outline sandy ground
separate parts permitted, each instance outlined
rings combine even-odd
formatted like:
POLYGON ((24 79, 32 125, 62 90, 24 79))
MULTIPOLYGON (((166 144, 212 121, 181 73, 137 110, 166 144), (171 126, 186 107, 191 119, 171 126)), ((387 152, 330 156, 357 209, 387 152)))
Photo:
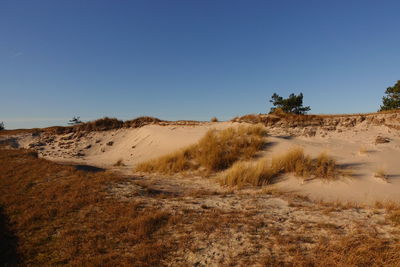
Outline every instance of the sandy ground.
POLYGON ((128 181, 110 188, 111 195, 123 201, 135 201, 146 207, 151 207, 166 211, 179 218, 185 218, 184 221, 178 221, 169 231, 175 242, 182 244, 166 261, 166 265, 171 266, 284 266, 280 263, 272 263, 266 259, 276 258, 290 260, 289 251, 300 250, 303 255, 309 249, 328 237, 332 240, 337 240, 343 237, 354 234, 361 230, 365 232, 373 232, 380 238, 386 238, 390 240, 397 240, 400 236, 399 228, 388 220, 388 212, 385 208, 373 207, 364 207, 351 204, 327 204, 313 201, 295 194, 276 191, 270 187, 235 190, 220 187, 214 182, 212 177, 207 179, 203 177, 161 177, 157 175, 135 177, 128 181))
MULTIPOLYGON (((383 126, 373 126, 365 124, 360 124, 354 127, 350 127, 336 131, 325 131, 311 137, 304 135, 300 135, 296 137, 288 136, 285 128, 276 127, 267 129, 270 134, 267 138, 268 146, 261 154, 266 157, 271 157, 285 152, 292 147, 303 147, 306 153, 316 155, 325 151, 351 172, 351 176, 332 182, 324 182, 318 179, 310 180, 290 176, 282 177, 273 187, 282 191, 289 191, 308 196, 312 199, 330 201, 338 201, 373 204, 377 201, 400 201, 400 131, 383 126), (378 135, 389 139, 388 143, 375 144, 378 135), (385 171, 386 179, 376 178, 375 173, 379 170, 385 171)), ((104 168, 113 168, 126 174, 131 174, 135 164, 166 154, 195 143, 210 129, 223 129, 231 126, 235 127, 241 123, 223 122, 216 122, 190 126, 174 125, 161 126, 157 125, 149 125, 134 129, 122 129, 99 132, 92 132, 82 136, 76 136, 69 134, 58 136, 39 136, 25 135, 17 137, 17 142, 23 147, 37 148, 41 156, 54 161, 91 165, 104 168), (125 166, 112 167, 120 159, 125 166)))

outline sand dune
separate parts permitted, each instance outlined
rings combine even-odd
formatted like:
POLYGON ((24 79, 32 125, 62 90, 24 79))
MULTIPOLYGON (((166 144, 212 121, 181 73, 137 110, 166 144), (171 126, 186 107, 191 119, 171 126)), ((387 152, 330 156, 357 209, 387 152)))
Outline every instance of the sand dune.
MULTIPOLYGON (((336 121, 336 125, 332 128, 325 125, 305 124, 270 124, 266 123, 269 134, 267 148, 261 154, 266 157, 283 153, 292 147, 298 146, 303 147, 306 153, 313 155, 325 152, 337 159, 338 163, 345 167, 351 172, 351 176, 332 182, 324 182, 318 179, 301 179, 289 175, 285 176, 272 186, 278 189, 307 195, 312 198, 327 201, 339 201, 365 203, 373 203, 377 201, 400 201, 400 131, 393 126, 393 122, 398 122, 398 114, 380 114, 373 117, 366 117, 362 119, 358 116, 338 118, 329 116, 327 120, 336 121), (385 173, 385 177, 376 177, 377 172, 385 173), (376 142, 379 136, 382 142, 376 142)), ((245 122, 236 122, 199 123, 195 125, 147 125, 140 128, 124 128, 107 131, 91 132, 79 135, 75 133, 59 135, 44 134, 37 136, 25 134, 16 137, 17 142, 23 147, 37 149, 42 157, 55 161, 81 163, 106 168, 115 168, 130 174, 134 166, 141 162, 167 154, 197 142, 209 129, 222 129, 239 125, 245 122), (120 159, 124 163, 117 167, 112 167, 120 159)), ((329 121, 324 123, 329 125, 329 121)))

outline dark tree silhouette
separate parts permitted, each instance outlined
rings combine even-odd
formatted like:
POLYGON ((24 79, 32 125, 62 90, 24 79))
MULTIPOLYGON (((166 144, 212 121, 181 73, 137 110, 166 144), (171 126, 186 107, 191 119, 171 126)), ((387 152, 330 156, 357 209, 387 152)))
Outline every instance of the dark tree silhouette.
POLYGON ((284 98, 275 93, 272 96, 270 101, 274 106, 275 107, 271 108, 270 113, 273 113, 278 108, 287 113, 300 114, 305 114, 312 109, 308 106, 303 107, 303 95, 302 93, 298 94, 300 95, 290 94, 288 98, 284 98))
POLYGON ((4 122, 0 122, 0 130, 4 130, 5 129, 4 122))
POLYGON ((79 116, 77 117, 74 116, 71 120, 69 120, 68 124, 71 125, 76 125, 82 123, 82 121, 81 121, 79 116))
POLYGON ((383 111, 396 109, 400 109, 400 80, 396 82, 396 84, 392 87, 388 87, 385 92, 386 96, 385 95, 382 99, 383 103, 380 107, 380 111, 383 111))

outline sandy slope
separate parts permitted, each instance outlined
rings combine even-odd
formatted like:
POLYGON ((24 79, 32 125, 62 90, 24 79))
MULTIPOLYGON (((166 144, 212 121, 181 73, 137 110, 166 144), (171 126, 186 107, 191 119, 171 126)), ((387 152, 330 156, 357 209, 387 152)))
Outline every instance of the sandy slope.
MULTIPOLYGON (((271 135, 268 139, 269 145, 262 155, 268 157, 282 153, 294 146, 302 146, 308 154, 315 155, 325 151, 337 159, 340 164, 347 165, 353 176, 334 182, 323 182, 317 179, 313 180, 305 180, 290 176, 284 177, 273 186, 282 190, 295 191, 302 194, 306 194, 313 198, 334 201, 339 200, 344 201, 370 203, 377 201, 400 201, 400 131, 383 125, 375 124, 370 124, 365 121, 358 124, 332 131, 317 129, 317 134, 311 136, 307 134, 299 134, 294 137, 287 137, 288 128, 282 127, 267 127, 271 135), (379 168, 387 173, 387 180, 377 178, 373 175, 379 168), (375 144, 376 136, 383 136, 390 139, 389 143, 375 144)), ((130 173, 132 169, 137 163, 169 153, 194 143, 202 137, 206 131, 213 128, 218 129, 239 125, 241 123, 223 122, 217 123, 203 123, 191 126, 173 125, 162 126, 158 125, 149 125, 139 128, 122 129, 99 132, 92 132, 83 136, 78 136, 71 134, 56 136, 37 136, 25 135, 17 137, 19 144, 24 147, 32 147, 38 149, 42 156, 51 160, 66 162, 73 162, 109 168, 120 159, 126 165, 119 168, 130 173)), ((298 128, 291 127, 291 134, 298 128)), ((306 132, 300 128, 298 132, 306 132)))
POLYGON ((221 122, 223 123, 204 123, 200 125, 189 126, 175 125, 166 126, 154 125, 149 125, 139 128, 120 129, 116 130, 97 132, 92 132, 83 137, 77 139, 73 138, 73 134, 68 134, 60 137, 52 144, 43 146, 42 154, 46 158, 57 161, 83 162, 86 164, 108 168, 114 165, 118 160, 122 160, 125 165, 131 169, 138 163, 170 153, 197 142, 209 129, 223 129, 238 123, 221 122))

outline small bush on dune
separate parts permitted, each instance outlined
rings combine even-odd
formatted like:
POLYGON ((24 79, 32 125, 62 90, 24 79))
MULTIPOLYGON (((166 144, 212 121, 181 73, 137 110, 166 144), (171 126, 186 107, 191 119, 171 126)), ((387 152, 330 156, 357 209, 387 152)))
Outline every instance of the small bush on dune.
POLYGON ((129 127, 136 128, 141 127, 148 124, 161 122, 162 120, 159 119, 154 117, 147 116, 143 116, 134 119, 125 121, 124 123, 124 127, 129 127))
POLYGON ((207 172, 219 171, 227 168, 240 159, 249 159, 262 149, 265 141, 264 138, 266 134, 264 127, 260 126, 241 126, 236 128, 232 127, 221 131, 212 130, 208 131, 202 139, 197 144, 157 159, 142 163, 137 166, 136 171, 147 172, 169 173, 169 174, 183 171, 196 170, 203 167, 207 172))
POLYGON ((212 117, 210 121, 213 122, 218 122, 219 121, 217 117, 212 117))
POLYGON ((115 129, 121 128, 123 125, 123 121, 113 118, 103 117, 105 118, 102 118, 97 120, 79 124, 73 127, 77 130, 80 131, 101 131, 115 129))

